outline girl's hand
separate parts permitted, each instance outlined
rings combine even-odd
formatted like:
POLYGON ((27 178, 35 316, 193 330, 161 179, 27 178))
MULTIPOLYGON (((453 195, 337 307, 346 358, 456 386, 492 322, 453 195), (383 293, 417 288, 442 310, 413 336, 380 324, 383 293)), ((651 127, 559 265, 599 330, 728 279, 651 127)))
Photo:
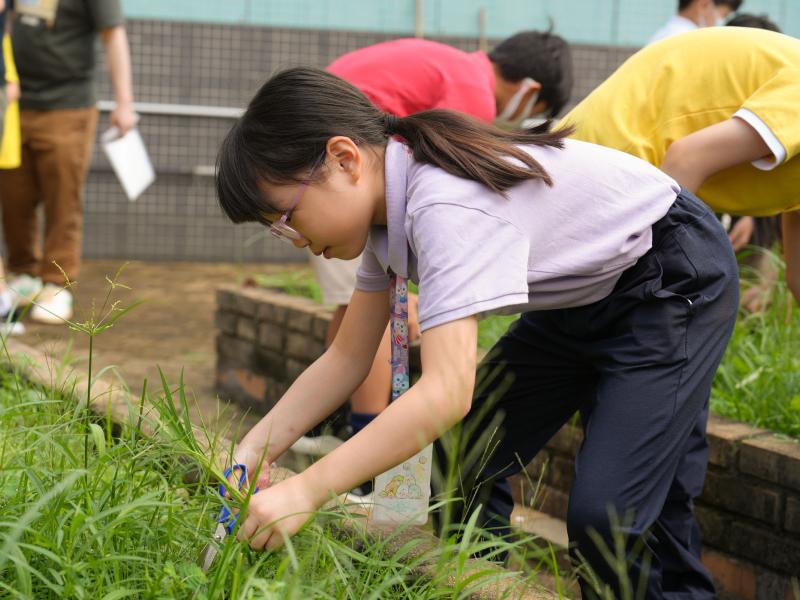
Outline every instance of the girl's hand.
POLYGON ((264 549, 271 550, 279 548, 284 542, 284 536, 292 536, 305 524, 319 506, 310 488, 306 483, 302 475, 296 475, 263 490, 251 497, 247 511, 246 518, 240 527, 237 537, 238 541, 249 542, 250 547, 256 550, 264 549))
MULTIPOLYGON (((256 470, 262 457, 261 451, 240 445, 234 453, 232 464, 244 464, 247 468, 248 479, 242 487, 243 493, 247 490, 251 482, 255 479, 257 488, 264 490, 269 486, 270 480, 270 465, 266 456, 264 458, 259 471, 256 470)), ((237 470, 232 472, 228 479, 230 485, 237 490, 241 473, 237 470)))

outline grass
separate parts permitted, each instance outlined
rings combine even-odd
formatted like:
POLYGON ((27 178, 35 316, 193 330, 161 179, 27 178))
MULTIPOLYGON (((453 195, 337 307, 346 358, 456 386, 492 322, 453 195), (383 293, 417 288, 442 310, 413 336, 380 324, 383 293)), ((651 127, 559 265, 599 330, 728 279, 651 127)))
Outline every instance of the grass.
MULTIPOLYGON (((763 257, 778 274, 776 283, 765 293, 768 306, 764 312, 753 314, 741 312, 731 341, 716 376, 712 390, 711 407, 715 413, 791 436, 800 437, 800 311, 791 309, 796 304, 785 284, 783 262, 777 254, 767 251, 763 257)), ((277 275, 260 278, 259 283, 291 294, 302 295, 319 301, 321 294, 311 269, 304 268, 277 275)), ((517 316, 492 316, 480 321, 478 343, 480 351, 488 351, 505 332, 517 316)), ((742 270, 743 290, 760 284, 759 275, 744 265, 742 270)))
MULTIPOLYGON (((483 568, 467 573, 464 560, 477 552, 525 554, 529 538, 489 541, 478 539, 477 530, 462 543, 454 539, 429 552, 415 554, 415 539, 399 544, 393 538, 377 543, 357 533, 342 533, 343 510, 320 511, 281 553, 256 552, 228 537, 208 574, 197 566, 198 555, 211 536, 222 501, 213 485, 214 453, 229 450, 218 447, 210 454, 199 446, 194 435, 199 430, 184 418, 190 408, 180 386, 174 391, 165 381, 160 396, 149 398, 156 406, 163 425, 155 437, 143 436, 135 407, 131 422, 122 427, 84 411, 68 391, 56 393, 30 385, 16 375, 0 370, 0 555, 0 598, 243 598, 460 598, 510 575, 483 568), (435 563, 429 578, 416 575, 425 561, 435 563), (447 579, 461 569, 463 577, 454 590, 447 579), (204 473, 196 483, 188 483, 196 473, 204 473)), ((212 447, 219 438, 200 427, 212 447)))
MULTIPOLYGON (((777 282, 766 292, 768 307, 763 312, 751 314, 741 311, 734 333, 716 376, 712 392, 711 407, 715 413, 791 436, 800 437, 800 312, 785 282, 783 263, 777 255, 769 253, 764 257, 773 263, 778 273, 777 282)), ((743 289, 759 284, 757 275, 745 268, 743 275, 743 289)))
MULTIPOLYGON (((559 598, 571 584, 559 574, 553 549, 519 532, 505 538, 494 537, 476 527, 476 510, 462 527, 448 530, 440 542, 430 543, 419 533, 398 526, 380 539, 348 526, 354 518, 340 502, 315 513, 305 527, 278 552, 255 552, 229 536, 207 574, 197 564, 201 549, 210 542, 216 516, 225 501, 246 512, 250 495, 232 490, 233 500, 223 501, 214 486, 222 477, 219 458, 231 455, 219 433, 189 421, 190 407, 182 383, 172 387, 162 375, 159 393, 146 393, 129 405, 129 420, 120 424, 91 413, 91 384, 85 396, 76 399, 74 388, 55 391, 30 384, 21 373, 0 367, 0 598, 74 598, 78 599, 165 598, 229 599, 276 598, 417 599, 466 598, 503 584, 535 583, 540 569, 553 573, 559 598), (516 573, 499 569, 489 561, 508 554, 511 564, 521 565, 516 573), (145 436, 143 421, 156 428, 145 436), (154 406, 156 421, 143 410, 154 406)), ((490 440, 466 447, 471 431, 459 436, 456 427, 443 437, 450 459, 445 480, 447 490, 460 479, 461 467, 483 459, 490 440)), ((99 309, 93 305, 86 320, 66 323, 70 328, 94 339, 127 312, 109 297, 119 284, 118 274, 110 283, 109 295, 99 309)), ((621 579, 625 579, 625 540, 620 536, 605 552, 621 579)), ((631 585, 623 585, 622 599, 640 598, 631 585)), ((611 592, 596 585, 599 598, 612 598, 611 592)), ((452 497, 436 501, 446 513, 452 497)), ((577 568, 596 583, 587 564, 577 568)), ((492 597, 515 597, 519 587, 509 587, 506 595, 492 597)), ((482 433, 491 438, 491 427, 482 433)))

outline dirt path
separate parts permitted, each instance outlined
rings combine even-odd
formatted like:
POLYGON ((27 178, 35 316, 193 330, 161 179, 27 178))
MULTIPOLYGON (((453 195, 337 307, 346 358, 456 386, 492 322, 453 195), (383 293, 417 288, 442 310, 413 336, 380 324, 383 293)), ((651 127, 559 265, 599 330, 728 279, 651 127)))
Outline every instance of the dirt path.
MULTIPOLYGON (((196 263, 156 263, 130 262, 118 279, 131 290, 118 289, 112 297, 119 300, 123 307, 139 300, 143 303, 121 318, 114 326, 98 336, 94 343, 94 371, 113 364, 134 393, 139 396, 146 378, 149 390, 160 385, 158 366, 162 368, 171 384, 177 385, 182 369, 187 390, 195 398, 203 418, 213 422, 221 407, 213 390, 215 359, 215 289, 219 284, 240 281, 256 273, 274 273, 290 269, 292 265, 268 264, 196 263)), ((43 351, 59 360, 65 356, 84 365, 88 357, 88 339, 84 334, 72 331, 65 325, 42 325, 26 320, 27 332, 18 339, 43 351)), ((86 320, 94 300, 99 309, 110 287, 105 276, 113 277, 122 261, 86 261, 75 288, 76 304, 75 321, 86 320)), ((243 414, 234 405, 227 409, 231 418, 239 418, 243 414)))

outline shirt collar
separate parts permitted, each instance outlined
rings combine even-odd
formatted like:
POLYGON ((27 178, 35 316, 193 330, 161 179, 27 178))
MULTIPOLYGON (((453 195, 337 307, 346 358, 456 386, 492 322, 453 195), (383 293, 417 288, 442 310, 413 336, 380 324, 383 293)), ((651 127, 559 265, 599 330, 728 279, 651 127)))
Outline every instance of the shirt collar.
POLYGON ((387 145, 385 155, 385 196, 387 217, 388 259, 389 266, 395 274, 405 277, 409 277, 408 266, 408 240, 406 235, 405 226, 407 191, 407 176, 409 164, 412 159, 410 147, 391 138, 387 145))

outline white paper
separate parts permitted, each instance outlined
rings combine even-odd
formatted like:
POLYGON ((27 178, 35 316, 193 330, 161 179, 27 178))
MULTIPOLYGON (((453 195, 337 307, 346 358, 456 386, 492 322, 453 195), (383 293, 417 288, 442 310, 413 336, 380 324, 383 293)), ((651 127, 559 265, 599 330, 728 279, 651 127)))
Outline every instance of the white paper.
POLYGON ((139 130, 135 128, 128 131, 126 135, 120 137, 117 129, 112 127, 101 135, 101 143, 104 151, 129 200, 134 201, 155 181, 155 173, 139 130))

